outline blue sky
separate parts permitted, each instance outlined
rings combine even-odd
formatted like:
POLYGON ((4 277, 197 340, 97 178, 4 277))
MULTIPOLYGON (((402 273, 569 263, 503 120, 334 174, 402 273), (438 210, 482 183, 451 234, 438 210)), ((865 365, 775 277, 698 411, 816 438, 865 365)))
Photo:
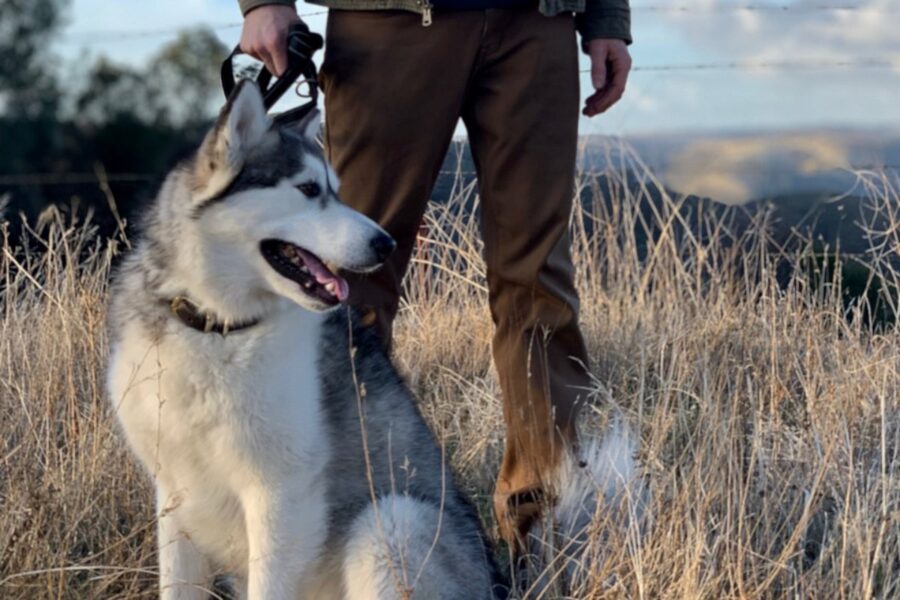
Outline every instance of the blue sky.
MULTIPOLYGON (((632 0, 635 43, 632 47, 635 66, 641 69, 632 74, 626 96, 618 106, 599 118, 581 120, 581 133, 622 135, 669 131, 745 131, 821 127, 897 128, 900 124, 900 44, 896 24, 900 16, 900 0, 778 0, 770 3, 733 0, 632 0), (786 65, 793 68, 651 70, 656 67, 724 63, 786 65), (837 67, 832 64, 868 62, 868 67, 837 67), (854 10, 829 10, 827 6, 858 7, 854 10), (816 69, 800 68, 812 64, 821 65, 816 69)), ((226 45, 237 43, 240 17, 236 0, 157 0, 148 3, 131 0, 74 0, 65 33, 55 49, 63 59, 84 64, 80 59, 101 54, 118 61, 139 64, 174 35, 153 33, 198 24, 212 25, 226 45), (129 32, 144 32, 138 36, 127 36, 129 32)), ((306 18, 313 30, 324 31, 325 15, 306 18)), ((319 12, 317 5, 300 4, 300 13, 319 12)), ((582 79, 583 96, 587 94, 590 81, 586 73, 582 79)))

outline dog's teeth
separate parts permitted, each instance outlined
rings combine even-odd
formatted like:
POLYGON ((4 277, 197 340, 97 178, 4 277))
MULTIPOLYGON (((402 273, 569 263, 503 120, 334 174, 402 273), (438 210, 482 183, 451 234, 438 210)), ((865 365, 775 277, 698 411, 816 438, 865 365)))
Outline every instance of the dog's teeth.
POLYGON ((281 253, 285 256, 292 258, 296 256, 296 251, 294 247, 290 245, 281 245, 281 253))
POLYGON ((335 283, 333 282, 329 282, 324 286, 327 291, 332 294, 336 293, 335 292, 335 283))

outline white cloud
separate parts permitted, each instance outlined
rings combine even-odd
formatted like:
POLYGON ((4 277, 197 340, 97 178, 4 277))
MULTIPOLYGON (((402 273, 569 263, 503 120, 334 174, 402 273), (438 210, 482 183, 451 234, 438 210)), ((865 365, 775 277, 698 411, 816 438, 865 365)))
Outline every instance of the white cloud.
POLYGON ((748 10, 741 10, 737 12, 737 19, 740 24, 742 30, 751 34, 759 34, 763 26, 763 20, 758 11, 748 10))
POLYGON ((895 58, 900 55, 900 36, 897 32, 897 20, 900 15, 900 0, 864 0, 854 5, 852 10, 823 10, 823 3, 818 0, 798 0, 787 5, 787 10, 732 10, 736 5, 725 0, 706 0, 687 4, 696 6, 696 10, 668 14, 668 22, 682 31, 688 41, 705 48, 714 48, 740 58, 764 60, 794 60, 808 58, 846 61, 855 58, 895 58))

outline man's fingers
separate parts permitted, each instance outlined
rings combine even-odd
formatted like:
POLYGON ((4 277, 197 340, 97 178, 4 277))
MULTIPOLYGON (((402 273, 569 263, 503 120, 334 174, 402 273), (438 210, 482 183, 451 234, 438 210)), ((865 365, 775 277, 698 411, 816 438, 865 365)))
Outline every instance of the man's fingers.
POLYGON ((274 62, 271 55, 266 48, 261 48, 257 50, 255 57, 259 60, 262 61, 267 69, 274 74, 275 73, 274 62))
POLYGON ((597 112, 600 113, 604 112, 610 108, 621 99, 624 93, 624 87, 620 87, 610 86, 609 88, 600 92, 600 97, 595 101, 594 105, 597 112))
POLYGON ((614 105, 623 96, 625 89, 623 80, 620 84, 611 84, 607 87, 596 92, 586 99, 583 113, 587 116, 594 116, 604 112, 614 105))
POLYGON ((608 68, 612 70, 611 81, 604 87, 597 89, 596 93, 589 97, 585 103, 585 108, 583 112, 586 116, 593 116, 604 112, 610 108, 620 100, 624 94, 630 67, 630 60, 628 65, 618 60, 618 62, 610 62, 608 68))
POLYGON ((609 98, 608 90, 601 90, 586 99, 583 113, 587 116, 594 116, 603 112, 613 104, 609 98))
POLYGON ((626 43, 620 40, 604 39, 595 39, 588 43, 588 52, 591 58, 591 66, 592 83, 596 92, 586 99, 583 113, 587 116, 594 116, 606 111, 617 102, 624 94, 628 75, 631 67, 631 59, 626 43))
POLYGON ((240 42, 242 50, 248 54, 262 61, 270 72, 277 76, 281 76, 288 67, 287 42, 287 33, 291 24, 299 21, 295 7, 277 4, 269 4, 255 8, 246 14, 240 42))
POLYGON ((279 76, 283 73, 287 66, 287 57, 286 38, 283 32, 274 27, 269 27, 264 32, 262 36, 263 52, 268 58, 264 61, 268 69, 274 76, 279 76))
POLYGON ((280 76, 287 67, 287 54, 285 49, 275 49, 263 46, 248 49, 242 46, 241 49, 250 56, 264 63, 265 66, 273 75, 280 76))
POLYGON ((288 65, 287 52, 285 47, 278 47, 280 48, 274 49, 270 52, 270 58, 273 65, 268 67, 273 74, 280 77, 285 71, 288 65))
POLYGON ((251 42, 246 42, 241 39, 240 47, 241 51, 245 53, 249 56, 263 62, 266 67, 271 72, 274 67, 274 63, 268 50, 264 45, 251 42))
POLYGON ((604 91, 604 102, 608 102, 608 105, 604 106, 603 110, 605 110, 620 100, 624 95, 626 83, 625 76, 617 75, 608 89, 604 91))
POLYGON ((624 93, 627 81, 631 68, 631 58, 627 54, 623 56, 616 56, 612 64, 613 72, 612 83, 612 87, 619 92, 619 98, 624 93))
POLYGON ((589 117, 592 117, 599 113, 596 112, 597 100, 601 93, 597 92, 585 99, 585 105, 582 111, 582 114, 589 117))
POLYGON ((607 84, 607 62, 604 56, 601 60, 593 60, 591 70, 592 84, 595 90, 603 89, 607 84))

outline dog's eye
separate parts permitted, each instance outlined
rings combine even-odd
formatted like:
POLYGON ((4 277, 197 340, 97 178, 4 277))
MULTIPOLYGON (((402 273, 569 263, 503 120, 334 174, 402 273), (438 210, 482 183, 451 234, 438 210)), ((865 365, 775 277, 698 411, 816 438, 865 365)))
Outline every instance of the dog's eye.
POLYGON ((321 189, 318 183, 314 181, 308 181, 297 186, 297 190, 298 189, 306 196, 311 198, 319 196, 321 192, 321 189))

